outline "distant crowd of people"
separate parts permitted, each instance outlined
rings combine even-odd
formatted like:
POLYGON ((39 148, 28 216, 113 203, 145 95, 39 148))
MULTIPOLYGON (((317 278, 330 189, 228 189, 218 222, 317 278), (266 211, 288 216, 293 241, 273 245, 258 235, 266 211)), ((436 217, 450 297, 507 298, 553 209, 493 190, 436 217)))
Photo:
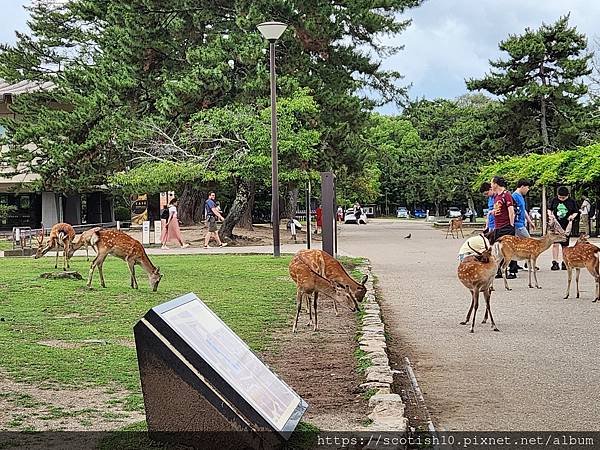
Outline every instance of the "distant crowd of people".
MULTIPOLYGON (((479 191, 488 198, 488 213, 486 217, 485 235, 492 245, 499 237, 506 235, 512 235, 525 238, 530 237, 530 230, 535 230, 536 225, 528 212, 525 198, 532 185, 532 181, 525 179, 520 179, 517 183, 515 191, 511 193, 507 188, 507 183, 505 179, 496 175, 491 181, 482 183, 479 191)), ((557 221, 564 230, 571 230, 573 221, 579 218, 579 230, 589 235, 592 206, 588 197, 583 194, 580 207, 571 196, 568 187, 562 186, 557 189, 557 195, 549 202, 546 213, 550 223, 557 221)), ((561 258, 561 248, 569 246, 569 240, 553 245, 553 258, 551 270, 567 270, 564 261, 559 265, 561 258)), ((507 278, 515 278, 519 268, 516 261, 511 261, 508 271, 507 278)), ((503 276, 499 271, 496 278, 503 276)))

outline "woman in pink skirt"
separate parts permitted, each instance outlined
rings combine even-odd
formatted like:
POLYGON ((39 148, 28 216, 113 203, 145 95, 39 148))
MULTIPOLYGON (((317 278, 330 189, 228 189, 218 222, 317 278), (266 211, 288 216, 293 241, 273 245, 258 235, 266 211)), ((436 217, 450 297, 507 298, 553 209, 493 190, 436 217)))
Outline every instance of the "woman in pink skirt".
POLYGON ((179 225, 177 213, 177 207, 178 201, 175 197, 170 201, 169 208, 169 218, 165 221, 161 239, 163 249, 168 249, 167 244, 170 241, 174 241, 178 242, 181 246, 183 248, 189 247, 189 244, 183 242, 183 237, 179 225))

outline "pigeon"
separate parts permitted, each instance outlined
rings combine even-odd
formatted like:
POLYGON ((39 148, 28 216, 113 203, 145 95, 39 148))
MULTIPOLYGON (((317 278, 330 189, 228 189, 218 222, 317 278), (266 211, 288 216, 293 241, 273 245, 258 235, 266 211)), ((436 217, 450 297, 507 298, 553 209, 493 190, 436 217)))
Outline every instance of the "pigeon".
POLYGON ((410 239, 411 237, 411 233, 408 234, 408 235, 404 237, 406 239, 410 239))

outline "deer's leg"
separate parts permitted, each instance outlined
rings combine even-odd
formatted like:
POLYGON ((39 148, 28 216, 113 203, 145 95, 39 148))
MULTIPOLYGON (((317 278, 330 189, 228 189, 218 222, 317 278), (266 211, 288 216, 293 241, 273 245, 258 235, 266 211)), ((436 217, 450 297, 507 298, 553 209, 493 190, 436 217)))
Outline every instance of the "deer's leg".
POLYGON ((314 318, 314 331, 317 331, 318 329, 317 309, 317 296, 313 297, 314 318))
POLYGON ((135 260, 131 259, 127 259, 127 263, 130 271, 131 277, 131 287, 135 289, 139 288, 138 287, 137 281, 135 275, 135 260))
POLYGON ((60 247, 57 243, 56 245, 56 252, 55 265, 55 269, 57 269, 59 255, 60 247))
POLYGON ((105 258, 100 257, 99 256, 97 265, 100 279, 101 285, 104 288, 106 288, 106 286, 103 274, 103 263, 105 259, 105 258))
POLYGON ((538 282, 537 275, 538 268, 537 267, 537 257, 530 259, 529 263, 528 264, 533 266, 532 269, 536 287, 537 289, 541 289, 541 287, 538 282))
POLYGON ((488 289, 483 290, 484 297, 486 302, 486 315, 489 313, 492 329, 494 331, 499 331, 495 324, 491 311, 491 292, 488 287, 488 289))
POLYGON ((449 234, 451 230, 451 226, 449 226, 447 230, 447 232, 445 238, 446 240, 448 236, 448 234, 449 234))
MULTIPOLYGON (((532 258, 528 258, 527 262, 528 266, 528 279, 529 283, 528 286, 529 288, 533 288, 532 281, 532 270, 533 272, 532 265, 532 258)), ((538 287, 537 282, 537 278, 536 281, 536 287, 538 287)))
POLYGON ((474 334, 474 326, 476 318, 476 314, 478 307, 479 293, 479 289, 475 288, 474 290, 473 297, 473 317, 470 332, 474 334))
POLYGON ((570 265, 568 265, 567 268, 567 272, 568 278, 566 294, 565 293, 564 299, 568 299, 570 294, 570 289, 572 278, 572 269, 570 265))
POLYGON ((596 286, 595 298, 594 298, 593 302, 597 302, 600 298, 600 271, 599 260, 597 256, 592 262, 588 264, 587 268, 591 275, 594 277, 596 286))
POLYGON ((334 297, 333 302, 334 310, 336 318, 339 315, 337 306, 337 302, 335 298, 334 297))
POLYGON ((90 246, 86 245, 86 260, 89 261, 89 251, 88 247, 90 246))
POLYGON ((303 297, 302 293, 299 288, 297 291, 296 301, 297 303, 297 309, 292 331, 295 333, 297 330, 297 325, 301 309, 302 309, 302 303, 303 297))
POLYGON ((63 270, 67 270, 65 269, 65 265, 68 270, 70 268, 69 259, 68 255, 70 250, 70 244, 67 240, 64 244, 63 253, 63 270))
MULTIPOLYGON (((483 321, 482 320, 482 324, 486 324, 487 322, 488 315, 489 309, 489 308, 486 302, 486 308, 483 321)), ((484 292, 486 292, 485 290, 484 292)))
POLYGON ((512 289, 510 288, 509 288, 506 276, 506 270, 509 264, 510 264, 511 258, 509 258, 505 257, 501 266, 501 273, 504 281, 505 289, 510 291, 512 289))
POLYGON ((474 304, 474 292, 475 291, 471 290, 471 302, 470 307, 467 314, 465 321, 459 323, 462 325, 464 325, 468 324, 470 317, 474 304))
MULTIPOLYGON (((306 326, 309 326, 313 324, 312 313, 312 299, 311 295, 305 295, 307 312, 309 316, 309 320, 306 326)), ((317 295, 316 291, 315 293, 314 291, 313 295, 317 295)))
MULTIPOLYGON (((464 235, 463 231, 462 226, 459 228, 462 236, 464 239, 464 235)), ((458 238, 458 229, 457 231, 457 240, 458 238)))
MULTIPOLYGON (((92 262, 90 266, 88 279, 87 286, 88 288, 91 287, 93 276, 94 271, 99 264, 100 266, 103 262, 105 257, 103 259, 99 254, 92 262)), ((100 273, 100 268, 99 271, 100 273)))
POLYGON ((579 282, 579 278, 581 269, 580 268, 576 268, 576 298, 580 298, 579 282))

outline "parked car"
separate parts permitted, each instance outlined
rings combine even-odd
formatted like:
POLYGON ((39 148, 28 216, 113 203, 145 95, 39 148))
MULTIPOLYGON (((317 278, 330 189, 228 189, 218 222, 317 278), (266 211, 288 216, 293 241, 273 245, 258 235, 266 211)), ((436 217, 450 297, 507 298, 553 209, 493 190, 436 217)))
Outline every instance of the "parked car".
POLYGON ((410 218, 410 215, 408 209, 405 207, 398 207, 397 210, 397 218, 410 218))
MULTIPOLYGON (((347 224, 352 223, 356 224, 356 215, 355 217, 354 209, 347 209, 345 213, 344 219, 344 223, 347 224)), ((362 216, 361 214, 359 223, 362 224, 366 224, 367 222, 367 217, 363 210, 362 216)))
POLYGON ((540 212, 541 208, 539 207, 532 207, 529 212, 531 219, 535 221, 537 220, 541 220, 542 217, 540 212))
POLYGON ((418 218, 426 218, 427 216, 427 214, 425 210, 421 209, 415 209, 413 213, 413 217, 418 218))
POLYGON ((459 207, 450 207, 448 210, 447 218, 455 218, 462 217, 462 213, 459 207))

